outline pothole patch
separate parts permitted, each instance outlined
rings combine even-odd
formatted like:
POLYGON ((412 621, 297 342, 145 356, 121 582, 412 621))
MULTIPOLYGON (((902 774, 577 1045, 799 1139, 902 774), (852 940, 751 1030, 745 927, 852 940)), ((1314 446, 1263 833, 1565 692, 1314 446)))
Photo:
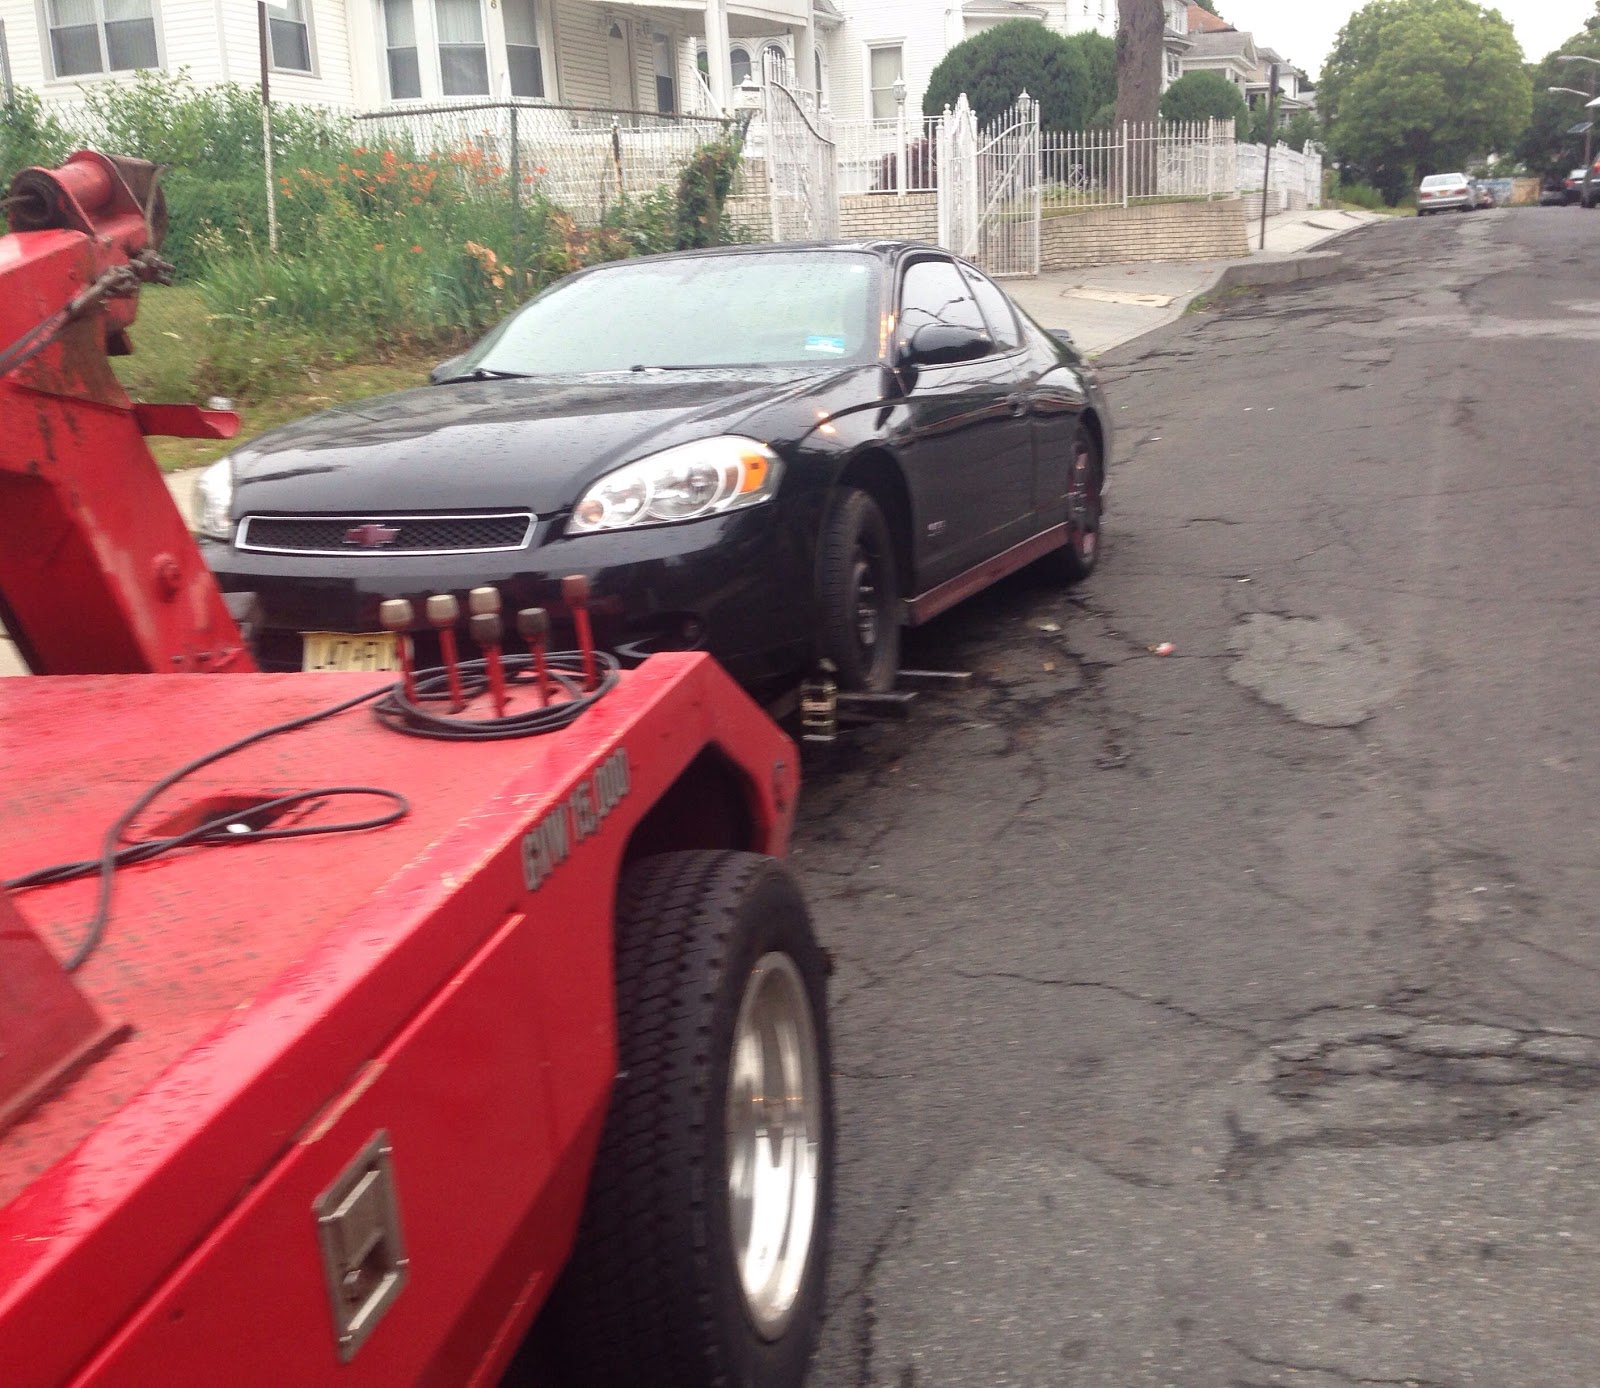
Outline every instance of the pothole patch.
POLYGON ((1359 725, 1398 693, 1398 682, 1389 662, 1377 646, 1340 619, 1287 617, 1266 613, 1245 615, 1229 640, 1233 659, 1227 678, 1300 721, 1316 727, 1345 727, 1359 725))

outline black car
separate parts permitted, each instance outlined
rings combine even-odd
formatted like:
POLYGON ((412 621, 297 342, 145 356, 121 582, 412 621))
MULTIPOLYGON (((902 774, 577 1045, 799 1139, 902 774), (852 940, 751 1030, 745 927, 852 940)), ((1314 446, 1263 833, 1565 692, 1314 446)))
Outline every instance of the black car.
POLYGON ((258 654, 267 668, 390 668, 395 652, 376 615, 381 600, 498 585, 508 609, 543 605, 561 626, 560 578, 587 575, 599 644, 632 658, 663 649, 709 649, 746 685, 764 689, 832 660, 843 688, 887 689, 896 674, 901 626, 918 624, 1023 565, 1040 560, 1071 581, 1095 567, 1111 421, 1094 372, 1065 339, 1036 327, 978 270, 929 246, 876 242, 740 248, 620 261, 571 275, 522 307, 467 353, 435 371, 435 385, 337 408, 261 436, 208 470, 197 489, 201 546, 224 588, 259 595, 258 654))

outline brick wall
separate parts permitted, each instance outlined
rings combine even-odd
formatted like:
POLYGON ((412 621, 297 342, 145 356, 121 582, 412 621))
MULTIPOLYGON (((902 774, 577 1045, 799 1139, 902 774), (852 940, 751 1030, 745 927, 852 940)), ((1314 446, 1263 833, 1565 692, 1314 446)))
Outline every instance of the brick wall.
POLYGON ((840 198, 840 236, 847 239, 892 239, 936 243, 938 220, 936 195, 932 193, 898 195, 887 194, 848 196, 840 198))
POLYGON ((1044 218, 1041 230, 1041 267, 1046 270, 1074 268, 1115 263, 1233 258, 1249 254, 1242 201, 1236 200, 1156 204, 1143 207, 1099 209, 1081 213, 1044 218))

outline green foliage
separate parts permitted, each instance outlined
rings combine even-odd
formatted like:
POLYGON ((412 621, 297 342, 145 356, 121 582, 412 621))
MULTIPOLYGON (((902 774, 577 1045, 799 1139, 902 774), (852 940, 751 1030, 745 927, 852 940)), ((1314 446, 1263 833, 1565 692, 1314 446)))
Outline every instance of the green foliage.
POLYGON ((1336 188, 1333 195, 1336 201, 1347 206, 1376 211, 1384 209, 1388 204, 1382 193, 1378 189, 1367 184, 1356 182, 1347 183, 1341 182, 1336 188))
POLYGON ((1220 18, 1222 17, 1216 7, 1216 0, 1192 0, 1198 7, 1220 18))
POLYGON ((1581 90, 1600 91, 1600 69, 1588 63, 1558 61, 1559 55, 1568 54, 1600 59, 1600 4, 1595 15, 1585 22, 1585 27, 1530 69, 1533 96, 1531 118, 1514 152, 1531 174, 1547 178, 1564 175, 1572 168, 1582 166, 1585 144, 1583 135, 1570 133, 1573 127, 1587 121, 1594 113, 1584 110, 1584 99, 1565 92, 1549 92, 1548 87, 1559 86, 1581 90))
POLYGON ((1492 150, 1509 147, 1526 126, 1533 102, 1521 52, 1511 26, 1499 13, 1466 0, 1372 0, 1346 23, 1324 68, 1318 104, 1329 124, 1330 147, 1335 156, 1396 200, 1423 175, 1462 167, 1492 150))
POLYGON ((742 150, 742 133, 737 132, 728 139, 704 145, 693 155, 680 174, 676 203, 676 248, 686 249, 718 245, 724 240, 722 225, 723 209, 739 167, 742 150))
POLYGON ((1116 44, 1114 40, 1096 32, 1084 32, 1068 36, 1067 43, 1078 48, 1083 58, 1088 72, 1089 92, 1086 105, 1089 114, 1084 124, 1097 124, 1094 115, 1107 106, 1114 109, 1117 83, 1116 44))
POLYGON ((937 115, 964 92, 980 120, 990 120, 1008 110, 1024 90, 1040 103, 1041 124, 1047 129, 1078 129, 1085 126, 1092 112, 1103 102, 1085 45, 1073 43, 1035 20, 1013 20, 985 30, 951 48, 932 73, 922 106, 926 115, 937 115))
POLYGON ((1248 128, 1250 115, 1244 99, 1235 84, 1218 72, 1198 71, 1181 77, 1162 95, 1159 113, 1164 120, 1183 121, 1233 120, 1239 137, 1244 138, 1248 128))
POLYGON ((15 173, 24 168, 36 166, 51 167, 61 162, 74 146, 73 137, 57 119, 46 110, 37 95, 26 88, 17 88, 13 105, 0 107, 0 191, 8 186, 15 173))

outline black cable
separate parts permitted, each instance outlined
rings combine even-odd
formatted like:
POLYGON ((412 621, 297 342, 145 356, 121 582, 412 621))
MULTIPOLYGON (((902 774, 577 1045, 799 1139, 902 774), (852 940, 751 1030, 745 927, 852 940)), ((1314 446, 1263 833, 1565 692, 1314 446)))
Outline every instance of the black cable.
MULTIPOLYGON (((442 669, 417 672, 415 702, 408 697, 400 681, 252 733, 194 759, 151 785, 106 831, 98 858, 51 865, 0 883, 13 892, 99 874, 96 906, 83 938, 64 964, 69 972, 78 970, 101 943, 109 920, 115 869, 122 865, 143 862, 187 845, 234 843, 359 831, 387 826, 410 812, 409 801, 397 792, 377 787, 343 786, 293 792, 278 799, 227 812, 178 835, 129 841, 124 836, 129 825, 166 790, 204 767, 262 741, 372 702, 376 716, 387 728, 411 735, 452 741, 485 741, 544 734, 567 726, 618 683, 618 662, 608 653, 594 652, 597 688, 584 692, 584 657, 578 652, 557 652, 546 658, 549 677, 565 697, 559 702, 492 719, 469 719, 430 711, 421 704, 450 701, 448 674, 442 669), (340 795, 369 795, 392 801, 393 809, 370 818, 324 825, 268 827, 241 833, 229 828, 263 812, 279 811, 340 795)), ((472 660, 458 665, 465 698, 479 697, 489 689, 485 660, 472 660)), ((536 681, 532 656, 512 656, 503 659, 508 685, 530 688, 536 681)))
MULTIPOLYGON (((98 869, 100 879, 95 908, 82 940, 64 963, 68 972, 77 971, 101 943, 109 918, 115 870, 126 849, 118 848, 130 823, 167 789, 202 768, 268 738, 314 723, 383 696, 388 689, 379 688, 287 721, 257 731, 195 759, 158 780, 112 823, 102 840, 100 855, 85 872, 71 871, 83 864, 57 864, 3 883, 8 890, 18 890, 83 875, 98 869)), ((192 842, 202 831, 213 832, 250 811, 236 811, 167 842, 158 852, 167 852, 181 843, 192 842)), ((367 791, 395 799, 403 808, 381 821, 392 822, 410 809, 403 798, 390 791, 367 791)), ((303 827, 297 830, 257 831, 248 837, 288 837, 309 831, 303 827)), ((129 847, 135 850, 162 840, 134 841, 129 847)), ((287 798, 311 798, 331 792, 314 791, 287 798)), ((126 860, 141 861, 156 854, 152 851, 126 860)), ((324 832, 338 832, 338 826, 329 826, 324 832)), ((354 827, 374 827, 363 822, 354 827)), ((337 794, 353 788, 339 788, 337 794)))
MULTIPOLYGON (((423 703, 447 703, 451 699, 447 674, 442 670, 421 671, 416 678, 416 701, 409 699, 400 683, 389 688, 374 706, 374 714, 386 727, 411 735, 451 741, 488 741, 549 733, 567 726, 617 684, 619 664, 609 653, 595 651, 596 689, 584 692, 583 654, 569 651, 549 653, 546 663, 550 679, 559 689, 560 701, 502 717, 473 719, 437 713, 423 707, 423 703)), ((508 686, 526 691, 536 684, 535 663, 532 656, 518 655, 501 658, 508 686)), ((458 667, 465 699, 483 696, 489 688, 484 659, 461 662, 458 667)))

